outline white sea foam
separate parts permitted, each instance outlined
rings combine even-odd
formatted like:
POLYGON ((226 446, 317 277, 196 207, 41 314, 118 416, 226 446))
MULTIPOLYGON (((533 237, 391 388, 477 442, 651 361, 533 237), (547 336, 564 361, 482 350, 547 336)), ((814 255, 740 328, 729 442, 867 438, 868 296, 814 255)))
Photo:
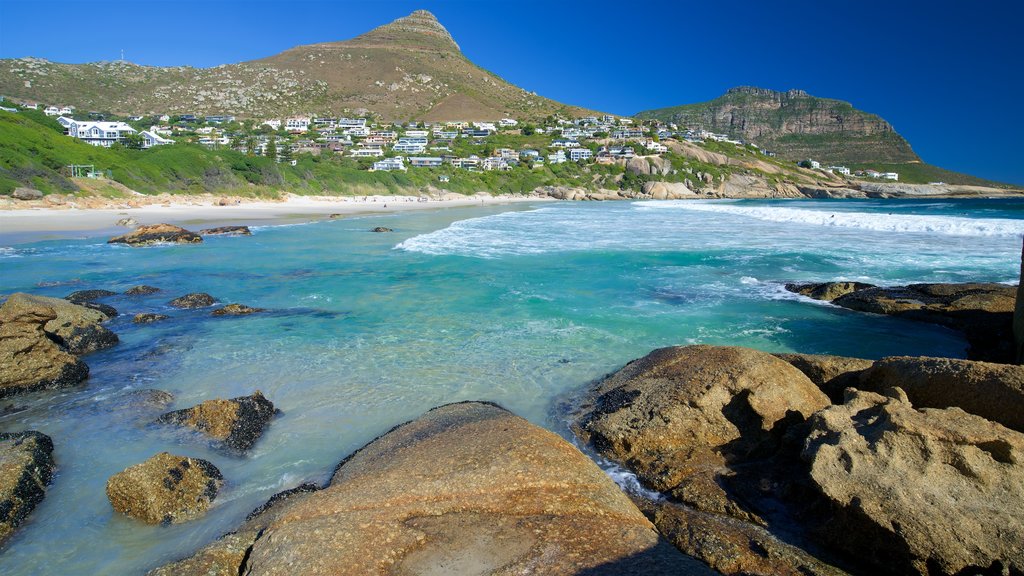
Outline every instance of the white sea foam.
POLYGON ((953 216, 893 214, 821 210, 770 206, 740 206, 730 202, 658 201, 634 202, 633 207, 642 210, 679 210, 740 216, 771 222, 901 233, 928 233, 959 236, 1024 236, 1024 220, 993 218, 974 218, 953 216))

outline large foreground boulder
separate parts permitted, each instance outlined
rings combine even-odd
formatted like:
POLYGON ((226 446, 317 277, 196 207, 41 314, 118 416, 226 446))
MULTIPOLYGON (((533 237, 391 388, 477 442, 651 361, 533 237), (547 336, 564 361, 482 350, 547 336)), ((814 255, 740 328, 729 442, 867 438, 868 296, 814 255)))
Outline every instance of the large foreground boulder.
POLYGON ((808 464, 814 485, 831 506, 819 530, 824 541, 874 565, 877 571, 895 574, 1024 574, 1024 435, 956 408, 915 410, 900 389, 891 389, 891 397, 851 390, 846 403, 820 411, 810 419, 811 430, 802 455, 808 464))
POLYGON ((54 464, 52 456, 53 448, 52 440, 44 434, 33 431, 16 433, 0 433, 0 545, 4 542, 44 498, 47 486, 51 480, 54 464))
POLYGON ((179 523, 200 517, 209 509, 223 483, 223 477, 217 468, 207 460, 172 455, 164 451, 139 464, 130 467, 110 478, 106 486, 106 493, 115 511, 150 524, 162 524, 179 523))
POLYGON ((22 306, 17 304, 8 306, 9 301, 0 308, 0 397, 41 388, 53 388, 71 386, 86 379, 89 372, 86 365, 60 345, 46 332, 45 326, 57 319, 57 313, 51 308, 43 306, 22 306))
POLYGON ((393 574, 640 574, 706 574, 708 569, 664 543, 641 512, 595 464, 562 438, 539 428, 497 406, 481 403, 460 403, 435 409, 418 419, 395 429, 353 454, 340 465, 326 488, 305 487, 276 496, 237 530, 188 559, 156 570, 160 575, 232 574, 376 575, 393 574))
POLYGON ((890 357, 879 361, 859 375, 858 389, 880 393, 894 387, 902 388, 911 402, 919 408, 940 408, 955 407, 1024 433, 1024 366, 991 363, 947 358, 890 357))
POLYGON ((107 314, 95 309, 72 303, 63 299, 36 296, 23 293, 14 293, 0 308, 0 322, 6 322, 12 318, 45 315, 53 317, 44 324, 44 331, 73 355, 81 355, 112 347, 119 342, 118 336, 100 324, 110 319, 107 314))
POLYGON ((202 236, 180 227, 168 224, 141 225, 132 231, 110 239, 108 243, 119 243, 134 246, 146 246, 159 243, 202 243, 202 236))
POLYGON ((175 424, 191 428, 206 434, 230 448, 241 451, 249 449, 262 435, 275 413, 274 405, 261 394, 260 390, 249 396, 227 399, 209 400, 191 408, 170 412, 160 416, 156 421, 165 424, 175 424))

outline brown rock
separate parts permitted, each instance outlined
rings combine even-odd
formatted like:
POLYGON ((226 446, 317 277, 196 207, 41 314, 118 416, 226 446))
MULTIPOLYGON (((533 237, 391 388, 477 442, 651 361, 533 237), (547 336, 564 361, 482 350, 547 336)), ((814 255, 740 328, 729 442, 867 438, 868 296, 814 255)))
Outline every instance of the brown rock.
POLYGON ((128 289, 123 293, 126 295, 148 295, 153 294, 160 291, 160 289, 156 287, 145 285, 139 285, 128 289))
POLYGON ((164 320, 169 318, 169 316, 161 314, 153 313, 138 313, 133 318, 133 323, 140 324, 146 324, 164 320))
POLYGON ((10 300, 0 308, 0 397, 41 388, 52 388, 72 386, 86 379, 89 371, 85 363, 69 353, 48 336, 44 326, 57 319, 57 314, 51 307, 19 305, 9 305, 10 300))
POLYGON ((328 487, 318 491, 303 489, 281 494, 251 516, 237 531, 186 560, 157 570, 154 574, 302 574, 306 575, 463 574, 708 574, 709 570, 660 541, 651 524, 595 464, 559 436, 539 428, 492 404, 462 403, 434 409, 421 418, 392 430, 349 457, 339 466, 328 487))
POLYGON ((793 284, 785 284, 786 290, 819 300, 830 301, 856 291, 876 287, 872 285, 858 282, 827 282, 823 283, 793 284))
POLYGON ((110 319, 108 315, 98 310, 61 299, 30 295, 23 293, 14 293, 0 308, 0 321, 26 315, 53 315, 51 319, 44 324, 44 331, 61 343, 70 354, 81 355, 111 347, 119 342, 118 336, 99 324, 110 319))
POLYGON ((40 190, 24 187, 16 187, 12 193, 11 196, 16 199, 25 201, 32 200, 38 200, 43 198, 44 194, 40 190))
POLYGON ((266 311, 262 308, 250 307, 246 305, 235 303, 228 304, 221 308, 217 309, 212 312, 212 315, 216 316, 233 315, 246 315, 266 311))
POLYGON ((121 243, 136 246, 145 246, 160 243, 202 243, 202 237, 181 227, 168 224, 154 224, 141 226, 126 234, 112 238, 107 243, 121 243))
POLYGON ((217 300, 207 293, 190 293, 172 300, 168 304, 176 308, 191 309, 206 307, 213 305, 217 300))
POLYGON ((202 230, 198 233, 204 236, 213 235, 251 235, 251 232, 248 226, 225 226, 202 230))
POLYGON ((879 361, 860 375, 857 388, 882 394, 890 388, 901 387, 915 406, 922 408, 940 408, 955 407, 1024 433, 1024 367, 1013 365, 944 358, 910 357, 890 357, 879 361))
POLYGON ((243 451, 251 447, 261 436, 275 414, 275 409, 272 403, 264 397, 260 391, 256 391, 253 395, 226 400, 222 399, 209 400, 191 408, 166 413, 158 418, 157 422, 167 424, 176 424, 196 429, 221 442, 228 447, 243 451))
POLYGON ((200 517, 208 510, 223 483, 223 477, 217 468, 206 460, 172 455, 164 451, 138 465, 132 466, 113 476, 107 481, 106 492, 109 500, 116 511, 150 524, 179 523, 200 517))
POLYGON ((14 433, 0 433, 0 545, 4 542, 45 497, 46 487, 50 482, 54 465, 52 456, 53 448, 52 440, 44 434, 33 431, 14 433))
POLYGON ((861 372, 873 365, 873 361, 864 359, 827 355, 797 354, 775 354, 775 356, 789 363, 802 372, 829 397, 830 401, 834 403, 842 403, 845 389, 849 387, 857 387, 861 372))
POLYGON ((871 392, 850 391, 845 404, 824 409, 810 419, 811 429, 803 453, 815 486, 832 507, 819 529, 824 542, 874 565, 877 571, 896 574, 1024 573, 1024 477, 1024 435, 956 408, 915 410, 900 389, 892 389, 890 399, 871 392))

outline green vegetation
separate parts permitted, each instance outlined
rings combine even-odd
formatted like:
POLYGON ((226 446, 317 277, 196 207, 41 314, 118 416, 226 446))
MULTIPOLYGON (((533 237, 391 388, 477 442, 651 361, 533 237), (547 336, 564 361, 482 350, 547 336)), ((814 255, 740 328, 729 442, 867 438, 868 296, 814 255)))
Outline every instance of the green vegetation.
MULTIPOLYGON (((846 165, 852 171, 872 169, 881 172, 895 172, 899 174, 899 182, 914 184, 924 184, 934 182, 943 182, 947 184, 955 184, 985 186, 1011 189, 1016 187, 1008 184, 996 182, 948 170, 935 166, 920 162, 916 163, 859 163, 846 165)), ((877 181, 871 178, 862 178, 866 181, 877 181)), ((886 180, 877 180, 883 182, 889 182, 886 180)))

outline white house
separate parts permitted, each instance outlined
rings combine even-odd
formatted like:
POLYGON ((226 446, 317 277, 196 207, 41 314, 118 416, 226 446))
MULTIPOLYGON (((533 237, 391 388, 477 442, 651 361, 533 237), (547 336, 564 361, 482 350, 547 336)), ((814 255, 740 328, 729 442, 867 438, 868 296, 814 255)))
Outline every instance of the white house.
POLYGON ((548 162, 552 164, 558 164, 566 162, 567 159, 563 150, 558 150, 556 153, 548 155, 548 162))
POLYGON ((443 159, 440 157, 428 157, 423 156, 419 157, 408 157, 411 166, 416 167, 440 167, 443 163, 443 159))
POLYGON ((651 140, 644 143, 645 148, 650 152, 659 154, 668 152, 668 148, 664 145, 658 142, 651 140))
POLYGON ((60 109, 55 106, 48 106, 44 109, 44 113, 48 116, 60 116, 60 109))
POLYGON ((58 123, 59 123, 66 129, 70 129, 70 125, 75 122, 73 119, 63 116, 61 116, 56 119, 58 123))
POLYGON ((354 127, 348 128, 343 132, 349 136, 362 137, 367 137, 370 133, 370 129, 364 126, 354 127))
POLYGON ((571 148, 578 147, 579 144, 578 141, 566 139, 557 139, 552 141, 551 147, 560 148, 571 148))
POLYGON ((569 150, 569 159, 574 162, 582 160, 587 160, 591 159, 593 155, 591 150, 586 148, 574 148, 569 150))
POLYGON ((310 123, 310 117, 292 117, 285 120, 285 127, 288 132, 297 133, 304 133, 308 131, 310 123))
POLYGON ((890 179, 888 180, 898 181, 899 176, 898 173, 892 172, 885 172, 887 173, 882 173, 880 177, 884 179, 890 179))
POLYGON ((403 158, 399 156, 399 157, 390 158, 375 162, 370 171, 392 171, 396 170, 401 171, 406 171, 407 169, 404 164, 403 158))
POLYGON ((844 175, 849 176, 851 173, 850 169, 844 166, 829 166, 828 169, 835 173, 844 175))
POLYGON ((425 152, 426 148, 425 144, 405 142, 399 142, 394 145, 393 148, 396 152, 402 152, 412 154, 419 154, 425 152))
POLYGON ((403 136, 410 138, 424 138, 428 137, 429 133, 427 130, 422 130, 416 129, 418 130, 406 130, 403 136))
POLYGON ((281 127, 281 121, 277 119, 270 119, 264 121, 261 125, 267 126, 274 130, 279 130, 281 127))
POLYGON ((356 148, 351 151, 350 155, 357 158, 364 157, 381 157, 384 155, 384 151, 379 148, 356 148))
POLYGON ((129 134, 137 132, 131 126, 122 122, 96 122, 92 121, 82 122, 72 120, 68 126, 68 135, 78 138, 89 144, 96 146, 109 147, 114 143, 119 141, 129 134))
POLYGON ((514 127, 518 125, 518 121, 514 119, 509 118, 506 118, 499 120, 498 124, 502 127, 510 127, 508 128, 514 127))
POLYGON ((149 131, 143 131, 139 134, 143 139, 143 148, 150 148, 154 146, 172 144, 176 141, 171 139, 165 138, 155 132, 149 131))

